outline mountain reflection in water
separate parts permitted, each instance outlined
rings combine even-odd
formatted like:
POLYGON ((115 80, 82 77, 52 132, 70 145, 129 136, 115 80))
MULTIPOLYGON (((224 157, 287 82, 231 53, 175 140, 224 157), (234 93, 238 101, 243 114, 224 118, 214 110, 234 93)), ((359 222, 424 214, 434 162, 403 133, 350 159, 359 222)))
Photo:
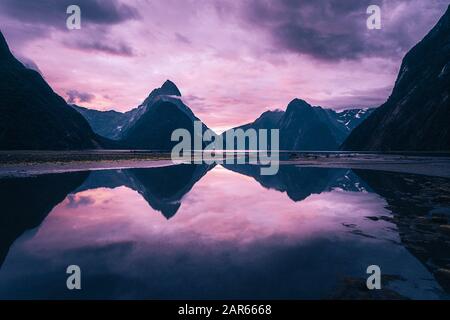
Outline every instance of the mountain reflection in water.
POLYGON ((440 299, 449 297, 448 277, 444 274, 450 259, 447 234, 450 179, 373 171, 282 166, 276 176, 260 176, 258 167, 249 165, 215 166, 183 164, 169 167, 56 174, 27 178, 0 179, 0 198, 2 205, 0 245, 0 298, 156 298, 160 299, 233 298, 385 298, 389 299, 406 298, 440 299), (373 264, 380 265, 384 289, 376 291, 365 290, 366 267, 373 264), (69 291, 66 287, 66 267, 72 264, 80 265, 82 272, 82 291, 69 291))

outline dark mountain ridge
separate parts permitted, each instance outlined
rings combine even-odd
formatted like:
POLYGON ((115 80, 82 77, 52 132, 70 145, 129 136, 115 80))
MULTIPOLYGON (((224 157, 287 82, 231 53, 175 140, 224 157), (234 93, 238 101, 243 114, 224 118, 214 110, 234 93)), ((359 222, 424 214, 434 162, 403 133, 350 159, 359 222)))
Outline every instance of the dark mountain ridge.
MULTIPOLYGON (((290 102, 285 111, 278 110, 265 112, 253 122, 234 128, 244 130, 251 129, 279 129, 280 143, 280 150, 338 150, 339 147, 352 130, 364 120, 374 109, 351 109, 338 112, 331 109, 327 109, 316 106, 312 106, 305 101, 300 99, 295 99, 290 102)), ((222 134, 226 142, 227 131, 222 134)), ((248 141, 246 141, 246 149, 249 148, 248 141)), ((271 147, 269 137, 268 142, 268 147, 271 147)), ((236 140, 234 145, 236 149, 236 140)))
POLYGON ((95 134, 86 120, 65 102, 65 100, 55 93, 38 72, 27 68, 13 56, 2 33, 0 32, 0 142, 0 150, 15 150, 19 149, 42 150, 83 149, 93 149, 108 145, 108 140, 95 134))
POLYGON ((342 150, 395 151, 450 151, 450 16, 450 5, 446 12, 432 30, 415 46, 408 52, 404 58, 392 93, 386 102, 377 109, 359 126, 354 130, 342 145, 342 150))
POLYGON ((70 105, 77 111, 88 121, 95 133, 108 138, 111 139, 117 140, 120 133, 120 128, 126 120, 126 113, 123 113, 111 110, 107 111, 100 111, 83 107, 74 104, 70 105))
MULTIPOLYGON (((180 91, 172 81, 168 80, 159 88, 153 89, 147 98, 143 102, 141 105, 126 112, 120 112, 112 110, 102 111, 91 109, 76 105, 72 105, 72 107, 84 116, 96 133, 113 140, 119 140, 123 138, 131 127, 135 125, 142 115, 147 112, 149 107, 159 100, 164 99, 177 103, 177 97, 181 97, 180 91)), ((187 106, 179 106, 183 111, 191 117, 194 115, 187 106)))
MULTIPOLYGON (((127 112, 123 113, 112 111, 101 111, 93 110, 74 105, 73 108, 79 112, 89 121, 95 132, 110 139, 116 140, 122 145, 134 149, 147 149, 167 151, 172 149, 178 142, 171 141, 171 135, 174 130, 181 128, 188 130, 194 136, 194 122, 201 120, 196 117, 192 111, 181 99, 181 93, 175 84, 171 81, 167 79, 161 87, 153 90, 141 105, 127 112)), ((202 124, 202 133, 209 128, 202 124)))

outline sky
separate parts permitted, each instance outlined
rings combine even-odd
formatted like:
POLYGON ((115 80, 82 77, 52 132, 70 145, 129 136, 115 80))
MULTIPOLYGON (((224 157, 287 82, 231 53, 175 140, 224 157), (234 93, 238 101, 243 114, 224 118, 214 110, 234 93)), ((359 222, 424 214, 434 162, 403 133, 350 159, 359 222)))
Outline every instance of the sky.
POLYGON ((68 102, 99 110, 126 111, 138 106, 154 88, 160 87, 167 78, 173 81, 180 90, 186 103, 202 121, 217 132, 252 121, 266 110, 284 109, 293 98, 301 98, 312 104, 339 110, 360 107, 376 107, 385 101, 391 92, 404 54, 427 34, 443 14, 450 2, 445 0, 200 0, 0 0, 0 29, 4 34, 13 53, 26 65, 38 70, 57 93, 64 97, 68 102), (77 4, 81 10, 81 30, 70 30, 66 28, 67 6, 77 4), (374 4, 381 8, 381 29, 369 30, 366 25, 368 6, 374 4))

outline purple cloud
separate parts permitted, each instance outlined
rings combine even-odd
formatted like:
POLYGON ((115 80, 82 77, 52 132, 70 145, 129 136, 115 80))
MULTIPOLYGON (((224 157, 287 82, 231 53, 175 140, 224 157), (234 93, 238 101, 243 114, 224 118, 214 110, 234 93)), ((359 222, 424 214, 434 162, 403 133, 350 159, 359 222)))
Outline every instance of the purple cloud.
POLYGON ((445 11, 446 5, 445 1, 426 2, 399 0, 394 1, 378 0, 284 0, 277 1, 263 0, 251 0, 245 2, 242 12, 242 19, 254 28, 269 34, 273 44, 278 50, 304 54, 323 60, 359 59, 363 57, 398 57, 402 55, 424 35, 424 27, 437 20, 439 13, 445 11), (366 26, 367 15, 366 10, 368 6, 373 4, 381 6, 382 30, 368 30, 366 26), (397 14, 398 7, 404 11, 402 15, 397 14))
POLYGON ((90 51, 101 52, 108 54, 122 56, 130 57, 134 55, 133 49, 126 43, 120 42, 115 43, 97 39, 84 39, 86 40, 81 40, 73 42, 68 43, 68 46, 74 48, 86 51, 90 51))
POLYGON ((86 92, 82 92, 75 90, 69 90, 66 92, 67 98, 67 102, 72 104, 79 103, 88 103, 95 99, 95 95, 86 92))
POLYGON ((335 96, 329 100, 322 100, 321 104, 325 106, 333 105, 335 110, 340 110, 352 108, 365 108, 369 107, 371 108, 380 106, 392 92, 393 84, 388 86, 379 88, 375 88, 367 90, 350 90, 339 96, 335 96))
POLYGON ((67 17, 66 10, 69 5, 76 4, 81 8, 82 19, 83 23, 94 24, 104 24, 111 25, 121 23, 128 20, 139 19, 140 15, 136 9, 128 5, 115 0, 106 1, 96 0, 79 0, 75 1, 67 0, 41 0, 37 1, 33 0, 2 0, 0 3, 0 10, 10 17, 12 17, 24 23, 42 24, 61 29, 66 27, 65 22, 67 17))

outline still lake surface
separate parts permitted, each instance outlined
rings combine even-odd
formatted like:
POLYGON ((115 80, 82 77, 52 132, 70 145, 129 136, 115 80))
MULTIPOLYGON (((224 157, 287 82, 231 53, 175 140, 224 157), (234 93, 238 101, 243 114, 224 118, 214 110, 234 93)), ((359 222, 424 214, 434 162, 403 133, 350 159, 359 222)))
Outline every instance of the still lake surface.
POLYGON ((283 165, 276 176, 260 176, 258 167, 250 165, 219 166, 183 165, 146 169, 112 170, 41 175, 36 177, 0 179, 1 222, 0 247, 0 299, 69 299, 74 298, 105 299, 284 299, 375 298, 448 299, 450 291, 446 271, 450 266, 450 242, 447 231, 450 214, 450 179, 406 174, 362 170, 311 168, 283 165), (371 265, 379 265, 382 275, 382 290, 370 291, 366 290, 367 269, 371 265), (80 265, 82 289, 70 291, 66 286, 66 268, 70 265, 80 265))

